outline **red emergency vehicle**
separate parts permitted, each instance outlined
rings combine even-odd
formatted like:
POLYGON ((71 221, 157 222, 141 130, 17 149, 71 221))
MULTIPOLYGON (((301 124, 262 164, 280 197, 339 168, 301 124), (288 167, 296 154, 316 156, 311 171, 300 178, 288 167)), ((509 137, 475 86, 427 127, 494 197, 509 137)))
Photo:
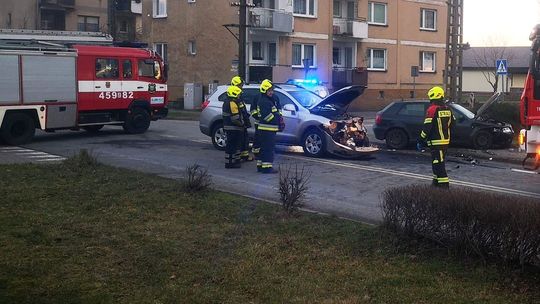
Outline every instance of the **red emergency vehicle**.
POLYGON ((166 68, 160 56, 150 49, 56 43, 33 40, 4 40, 0 38, 0 65, 2 69, 0 76, 0 136, 6 143, 16 145, 30 141, 34 135, 36 127, 46 131, 62 129, 84 129, 94 133, 106 125, 121 125, 127 133, 144 133, 148 128, 151 121, 167 116, 167 97, 166 68))
POLYGON ((533 30, 529 38, 532 42, 530 64, 529 69, 521 99, 520 111, 521 117, 521 123, 527 128, 520 131, 520 143, 521 149, 526 151, 527 155, 522 163, 524 167, 535 170, 540 167, 540 23, 533 30), (528 163, 532 160, 532 164, 528 163))

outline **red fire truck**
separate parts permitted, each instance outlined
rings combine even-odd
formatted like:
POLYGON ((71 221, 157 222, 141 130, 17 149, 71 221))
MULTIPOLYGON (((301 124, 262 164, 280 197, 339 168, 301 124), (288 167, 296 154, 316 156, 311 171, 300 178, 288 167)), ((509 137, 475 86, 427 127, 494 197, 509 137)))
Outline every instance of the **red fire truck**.
POLYGON ((523 166, 529 169, 537 170, 540 166, 540 23, 533 30, 529 37, 532 42, 530 64, 529 69, 521 99, 520 109, 521 119, 521 123, 527 128, 520 131, 520 143, 521 149, 526 151, 527 155, 523 161, 523 166))
POLYGON ((32 39, 3 39, 0 34, 0 64, 2 72, 0 76, 0 136, 6 144, 16 145, 25 143, 31 140, 37 128, 47 131, 63 129, 82 129, 95 133, 105 125, 121 125, 128 134, 144 133, 149 128, 150 122, 167 116, 167 96, 166 69, 160 56, 153 51, 147 49, 51 42, 32 39))

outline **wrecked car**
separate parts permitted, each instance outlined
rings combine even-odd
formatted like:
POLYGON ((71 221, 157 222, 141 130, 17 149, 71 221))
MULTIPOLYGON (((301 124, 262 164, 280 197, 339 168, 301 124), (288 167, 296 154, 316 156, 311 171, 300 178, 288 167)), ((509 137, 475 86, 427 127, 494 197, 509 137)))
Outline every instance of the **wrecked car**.
MULTIPOLYGON (((447 103, 456 118, 456 122, 451 129, 452 134, 451 145, 471 146, 477 149, 490 149, 496 147, 501 147, 505 148, 511 146, 514 135, 514 131, 511 124, 494 119, 489 115, 490 109, 502 100, 501 93, 495 93, 475 114, 457 103, 447 103)), ((429 105, 429 100, 415 100, 413 101, 397 101, 392 103, 376 114, 375 125, 374 123, 373 130, 377 139, 386 141, 387 147, 393 149, 403 149, 415 142, 421 132, 426 111, 429 105)))
MULTIPOLYGON (((350 86, 343 88, 324 98, 300 86, 292 84, 275 84, 274 94, 281 104, 285 128, 282 132, 278 132, 276 136, 276 143, 280 145, 302 146, 304 153, 309 156, 318 157, 328 153, 345 157, 356 157, 369 155, 379 150, 369 146, 369 139, 361 117, 351 117, 347 112, 348 106, 364 92, 365 86, 350 86)), ((223 101, 227 100, 226 91, 227 86, 219 86, 216 90, 203 105, 203 110, 201 114, 199 123, 201 132, 211 137, 214 147, 221 150, 225 148, 226 142, 226 136, 223 129, 221 108, 223 101)), ((252 102, 259 94, 259 84, 248 84, 243 87, 242 96, 249 110, 252 102)), ((248 132, 252 137, 255 129, 249 128, 248 132)))

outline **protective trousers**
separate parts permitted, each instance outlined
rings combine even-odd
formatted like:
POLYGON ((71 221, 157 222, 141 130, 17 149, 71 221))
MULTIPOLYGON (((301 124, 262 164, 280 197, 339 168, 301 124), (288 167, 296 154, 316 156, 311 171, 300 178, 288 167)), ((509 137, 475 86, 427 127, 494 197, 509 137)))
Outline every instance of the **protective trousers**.
POLYGON ((260 132, 258 129, 258 125, 257 123, 253 126, 255 127, 254 140, 252 146, 252 152, 257 162, 257 169, 260 170, 262 165, 262 162, 260 158, 260 132))
POLYGON ((241 149, 240 156, 242 160, 249 160, 249 137, 247 129, 248 128, 244 128, 242 133, 241 142, 241 149))
POLYGON ((433 178, 433 185, 447 188, 449 185, 449 179, 445 167, 445 159, 447 148, 446 146, 432 146, 431 149, 432 162, 433 178))
POLYGON ((258 165, 260 159, 260 170, 258 166, 258 170, 264 173, 267 172, 271 172, 273 169, 275 143, 276 131, 271 131, 259 130, 260 150, 260 158, 258 161, 258 165))
POLYGON ((227 139, 225 151, 226 155, 226 159, 225 168, 240 168, 240 153, 242 141, 243 131, 239 130, 226 130, 227 139))

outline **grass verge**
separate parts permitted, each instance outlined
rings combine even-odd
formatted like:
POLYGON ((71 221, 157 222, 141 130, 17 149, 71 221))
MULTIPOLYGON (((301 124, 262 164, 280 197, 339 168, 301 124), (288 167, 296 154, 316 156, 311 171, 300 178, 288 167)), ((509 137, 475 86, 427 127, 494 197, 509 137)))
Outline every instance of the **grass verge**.
POLYGON ((141 173, 78 161, 78 165, 0 165, 0 303, 314 303, 538 303, 540 280, 536 274, 525 274, 448 257, 436 249, 419 244, 406 247, 379 229, 353 222, 309 214, 300 214, 295 217, 283 216, 279 207, 213 191, 197 194, 186 194, 178 182, 141 173))

